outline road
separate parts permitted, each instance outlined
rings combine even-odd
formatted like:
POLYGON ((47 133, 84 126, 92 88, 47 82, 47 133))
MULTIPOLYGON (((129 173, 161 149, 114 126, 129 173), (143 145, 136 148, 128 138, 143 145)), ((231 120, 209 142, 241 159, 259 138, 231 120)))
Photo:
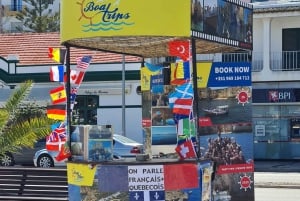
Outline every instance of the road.
POLYGON ((300 189, 296 189, 280 188, 255 188, 255 201, 299 201, 300 199, 300 189))
POLYGON ((254 178, 255 184, 255 201, 299 201, 300 199, 300 173, 285 173, 273 172, 275 173, 269 172, 255 172, 254 178))

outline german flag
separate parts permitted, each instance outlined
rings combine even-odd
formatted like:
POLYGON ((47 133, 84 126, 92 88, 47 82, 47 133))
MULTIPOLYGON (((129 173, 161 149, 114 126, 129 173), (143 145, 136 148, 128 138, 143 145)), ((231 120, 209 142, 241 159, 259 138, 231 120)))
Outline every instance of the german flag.
POLYGON ((60 120, 65 120, 66 114, 66 105, 64 104, 60 104, 56 105, 51 105, 47 106, 47 117, 51 119, 60 120))

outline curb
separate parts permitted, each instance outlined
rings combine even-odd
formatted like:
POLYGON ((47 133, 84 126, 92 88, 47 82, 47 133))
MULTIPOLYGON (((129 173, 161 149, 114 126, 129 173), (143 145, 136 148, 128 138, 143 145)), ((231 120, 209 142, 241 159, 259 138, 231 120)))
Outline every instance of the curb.
POLYGON ((280 188, 295 189, 300 189, 300 184, 290 184, 274 183, 255 183, 254 187, 255 186, 257 188, 280 188))

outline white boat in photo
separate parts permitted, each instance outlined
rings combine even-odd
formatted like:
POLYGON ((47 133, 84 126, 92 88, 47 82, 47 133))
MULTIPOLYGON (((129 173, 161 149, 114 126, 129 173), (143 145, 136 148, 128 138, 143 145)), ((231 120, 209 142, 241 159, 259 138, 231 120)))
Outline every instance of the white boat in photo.
POLYGON ((207 109, 203 109, 203 111, 204 111, 206 115, 223 115, 228 113, 229 112, 229 108, 228 105, 222 105, 220 106, 215 107, 217 108, 207 109))

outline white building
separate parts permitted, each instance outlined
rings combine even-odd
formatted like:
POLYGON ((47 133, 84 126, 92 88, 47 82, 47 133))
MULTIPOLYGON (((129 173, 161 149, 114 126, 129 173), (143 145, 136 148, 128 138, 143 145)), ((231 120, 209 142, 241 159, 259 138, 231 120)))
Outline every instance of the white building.
POLYGON ((300 71, 300 1, 286 1, 278 1, 258 2, 254 3, 253 26, 252 80, 253 84, 253 114, 254 150, 254 157, 257 159, 291 159, 300 158, 300 97, 300 87, 299 83, 300 71))

